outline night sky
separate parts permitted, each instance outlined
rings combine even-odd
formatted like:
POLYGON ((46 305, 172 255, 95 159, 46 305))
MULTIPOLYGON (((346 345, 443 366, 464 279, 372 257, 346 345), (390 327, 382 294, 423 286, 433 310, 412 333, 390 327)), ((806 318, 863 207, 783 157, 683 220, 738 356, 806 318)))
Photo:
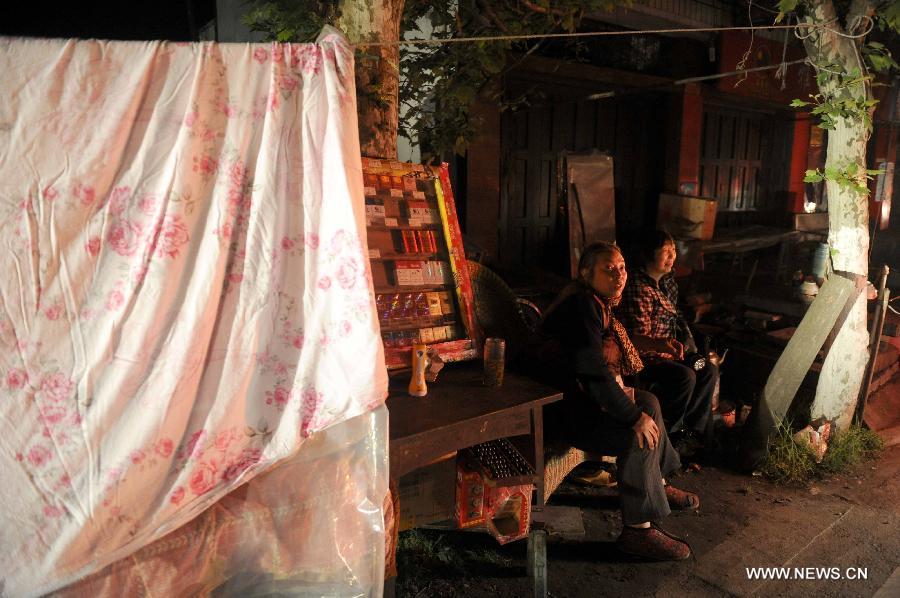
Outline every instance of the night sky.
POLYGON ((16 0, 5 3, 0 12, 0 35, 42 37, 75 38, 91 38, 129 40, 164 39, 180 41, 191 41, 191 12, 195 28, 200 28, 215 16, 215 0, 117 0, 49 2, 42 0, 16 0))

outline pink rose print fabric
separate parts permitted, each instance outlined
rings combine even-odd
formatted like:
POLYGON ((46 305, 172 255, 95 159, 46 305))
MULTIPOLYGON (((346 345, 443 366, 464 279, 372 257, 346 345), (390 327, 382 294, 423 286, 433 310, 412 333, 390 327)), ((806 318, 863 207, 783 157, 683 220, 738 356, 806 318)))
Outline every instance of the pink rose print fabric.
MULTIPOLYGON (((328 29, 316 44, 177 44, 0 38, 0 140, 11 152, 0 152, 0 362, 0 538, 0 595, 38 595, 53 592, 132 554, 198 516, 239 485, 289 462, 312 436, 380 407, 388 390, 368 265, 351 49, 341 35, 328 29)), ((284 491, 284 505, 296 494, 284 491)))

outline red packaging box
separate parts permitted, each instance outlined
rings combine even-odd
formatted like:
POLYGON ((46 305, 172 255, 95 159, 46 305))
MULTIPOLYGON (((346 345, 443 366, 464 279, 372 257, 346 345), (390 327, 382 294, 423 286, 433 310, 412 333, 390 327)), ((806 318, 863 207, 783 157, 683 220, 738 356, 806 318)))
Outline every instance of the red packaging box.
POLYGON ((484 495, 485 487, 483 475, 466 467, 462 460, 457 460, 455 520, 458 527, 462 529, 482 525, 485 521, 484 505, 485 499, 484 495))
POLYGON ((529 484, 526 485, 493 487, 486 493, 488 497, 485 516, 485 522, 489 532, 501 545, 527 537, 530 521, 531 498, 534 486, 529 484))
POLYGON ((456 502, 454 513, 456 525, 461 529, 484 526, 501 545, 527 537, 530 521, 531 498, 534 487, 532 484, 509 486, 496 486, 480 472, 468 468, 463 459, 457 459, 456 502))

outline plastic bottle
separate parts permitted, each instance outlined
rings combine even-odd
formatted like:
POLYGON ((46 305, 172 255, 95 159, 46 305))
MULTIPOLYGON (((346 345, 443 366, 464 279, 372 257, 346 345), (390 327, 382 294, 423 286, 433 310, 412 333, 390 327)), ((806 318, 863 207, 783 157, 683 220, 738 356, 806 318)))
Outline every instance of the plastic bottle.
POLYGON ((812 275, 817 282, 824 279, 826 273, 829 254, 829 245, 826 243, 819 243, 816 248, 813 255, 812 266, 812 275))

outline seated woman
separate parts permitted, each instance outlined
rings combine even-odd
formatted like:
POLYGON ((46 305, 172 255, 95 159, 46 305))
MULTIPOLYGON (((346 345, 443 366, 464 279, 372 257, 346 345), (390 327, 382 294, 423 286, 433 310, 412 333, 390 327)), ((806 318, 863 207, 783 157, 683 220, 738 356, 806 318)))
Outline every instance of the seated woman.
MULTIPOLYGON (((669 434, 675 435, 684 431, 686 436, 701 441, 710 422, 712 396, 718 376, 718 367, 708 362, 702 369, 696 370, 682 363, 686 350, 684 344, 677 339, 678 331, 684 331, 684 340, 693 344, 687 324, 677 308, 678 288, 672 272, 676 256, 674 239, 666 232, 655 231, 641 236, 638 251, 642 264, 632 271, 616 313, 640 353, 645 366, 638 376, 638 386, 652 392, 658 397, 669 434)), ((689 347, 687 352, 696 352, 696 347, 689 347)))
POLYGON ((675 471, 680 465, 678 454, 669 442, 656 398, 650 393, 624 387, 621 376, 641 370, 641 361, 620 323, 612 316, 611 309, 619 300, 627 278, 624 261, 618 247, 600 242, 586 248, 579 263, 579 279, 565 290, 548 310, 541 328, 556 346, 545 354, 560 386, 564 389, 563 418, 570 441, 575 447, 588 451, 617 456, 617 474, 624 528, 616 543, 624 553, 657 560, 681 560, 691 555, 686 543, 662 530, 656 523, 670 513, 670 508, 695 509, 699 507, 699 496, 667 485, 663 477, 675 471), (562 357, 554 361, 551 356, 562 357))

